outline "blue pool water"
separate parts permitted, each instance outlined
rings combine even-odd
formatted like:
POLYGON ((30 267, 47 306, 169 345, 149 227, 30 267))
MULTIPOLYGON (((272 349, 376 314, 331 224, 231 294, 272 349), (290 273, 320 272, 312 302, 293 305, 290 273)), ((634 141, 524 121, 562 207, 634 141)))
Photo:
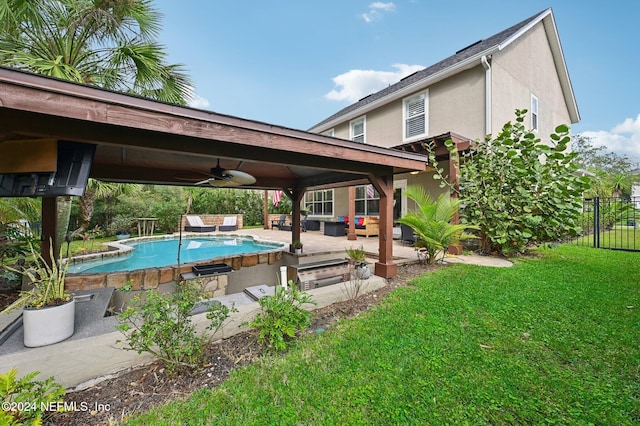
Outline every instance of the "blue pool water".
MULTIPOLYGON (((100 273, 122 271, 129 271, 148 268, 169 266, 178 264, 178 250, 179 238, 134 242, 127 244, 134 248, 132 252, 126 255, 84 262, 69 266, 68 273, 100 273)), ((239 254, 262 252, 282 248, 280 244, 272 244, 254 241, 251 237, 209 237, 207 238, 183 238, 180 253, 180 264, 239 254)))

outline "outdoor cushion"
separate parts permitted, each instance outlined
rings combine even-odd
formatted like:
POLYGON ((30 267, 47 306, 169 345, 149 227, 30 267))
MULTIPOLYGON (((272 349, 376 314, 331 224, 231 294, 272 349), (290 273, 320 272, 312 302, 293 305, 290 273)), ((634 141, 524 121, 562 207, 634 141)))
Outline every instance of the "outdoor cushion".
POLYGON ((205 225, 202 220, 199 216, 192 215, 188 215, 187 214, 186 219, 190 226, 205 226, 205 225))

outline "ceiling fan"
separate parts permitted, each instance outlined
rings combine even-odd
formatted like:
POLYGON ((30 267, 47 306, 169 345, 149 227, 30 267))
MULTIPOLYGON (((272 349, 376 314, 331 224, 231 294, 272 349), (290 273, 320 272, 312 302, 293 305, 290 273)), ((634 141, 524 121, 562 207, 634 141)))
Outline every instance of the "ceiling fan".
MULTIPOLYGON (((245 172, 235 169, 223 169, 220 165, 220 160, 218 159, 216 167, 210 169, 210 173, 197 172, 209 177, 205 179, 195 182, 194 185, 200 185, 207 184, 217 187, 229 187, 246 185, 250 185, 256 182, 255 177, 245 172)), ((176 179, 185 180, 198 180, 190 178, 176 176, 176 179)))

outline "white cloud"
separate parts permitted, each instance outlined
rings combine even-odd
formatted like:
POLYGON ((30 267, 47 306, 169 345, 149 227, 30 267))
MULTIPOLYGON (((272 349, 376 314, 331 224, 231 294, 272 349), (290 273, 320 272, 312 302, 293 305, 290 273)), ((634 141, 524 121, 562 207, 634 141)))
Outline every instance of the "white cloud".
POLYGON ((359 69, 351 70, 337 76, 332 79, 336 87, 324 96, 330 100, 355 102, 368 95, 384 88, 415 72, 424 68, 423 66, 419 65, 393 64, 394 71, 358 70, 359 69))
POLYGON ((362 14, 361 16, 366 23, 370 23, 382 19, 384 13, 393 12, 397 9, 393 2, 384 3, 379 1, 370 4, 368 12, 362 14))
POLYGON ((210 106, 210 102, 206 99, 196 94, 193 88, 192 88, 189 95, 189 99, 187 101, 187 105, 190 107, 200 109, 205 109, 210 106))
POLYGON ((608 150, 621 155, 626 155, 635 161, 640 161, 640 114, 634 119, 628 118, 621 123, 617 125, 610 131, 585 131, 580 134, 590 139, 595 146, 605 146, 608 150))

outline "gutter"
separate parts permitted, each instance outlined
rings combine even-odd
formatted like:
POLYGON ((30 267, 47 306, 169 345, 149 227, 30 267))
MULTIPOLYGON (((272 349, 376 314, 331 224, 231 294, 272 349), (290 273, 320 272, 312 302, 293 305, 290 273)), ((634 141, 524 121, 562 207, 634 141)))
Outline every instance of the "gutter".
POLYGON ((483 55, 481 58, 481 63, 485 71, 485 135, 489 135, 492 134, 492 73, 491 66, 487 58, 487 55, 483 55))

